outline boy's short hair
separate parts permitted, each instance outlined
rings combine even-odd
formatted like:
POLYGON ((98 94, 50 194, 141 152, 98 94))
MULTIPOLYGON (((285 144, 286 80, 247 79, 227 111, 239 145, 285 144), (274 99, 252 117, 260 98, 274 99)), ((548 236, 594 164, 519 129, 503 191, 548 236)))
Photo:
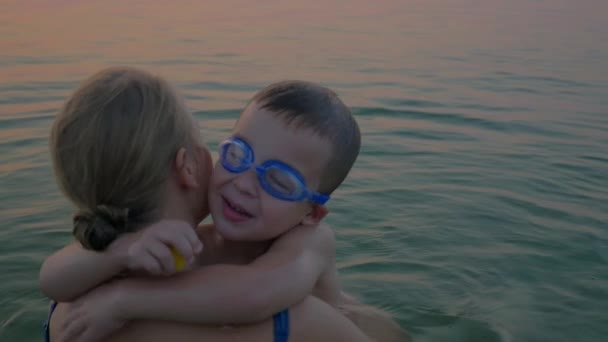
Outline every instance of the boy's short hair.
POLYGON ((267 110, 277 117, 285 121, 286 125, 297 129, 302 128, 312 129, 314 133, 327 140, 330 144, 332 149, 331 158, 325 167, 318 191, 325 194, 331 194, 345 179, 359 154, 361 141, 359 127, 350 110, 332 90, 314 83, 302 81, 282 81, 268 86, 257 93, 251 100, 262 109, 267 110))

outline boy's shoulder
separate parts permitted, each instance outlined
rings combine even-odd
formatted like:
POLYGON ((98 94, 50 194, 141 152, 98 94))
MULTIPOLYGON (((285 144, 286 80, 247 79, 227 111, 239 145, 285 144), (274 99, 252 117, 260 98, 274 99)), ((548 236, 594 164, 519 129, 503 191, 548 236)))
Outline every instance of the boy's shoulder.
POLYGON ((316 231, 314 242, 316 246, 320 251, 326 255, 332 260, 335 258, 336 246, 335 231, 327 224, 322 221, 316 231))
POLYGON ((335 234, 333 230, 330 225, 324 222, 320 222, 316 230, 318 238, 324 240, 330 240, 334 242, 335 242, 335 234))
POLYGON ((325 254, 332 255, 335 253, 335 234, 328 224, 322 222, 317 225, 312 226, 308 225, 297 226, 281 236, 274 243, 275 247, 283 246, 283 247, 292 249, 311 250, 325 254))

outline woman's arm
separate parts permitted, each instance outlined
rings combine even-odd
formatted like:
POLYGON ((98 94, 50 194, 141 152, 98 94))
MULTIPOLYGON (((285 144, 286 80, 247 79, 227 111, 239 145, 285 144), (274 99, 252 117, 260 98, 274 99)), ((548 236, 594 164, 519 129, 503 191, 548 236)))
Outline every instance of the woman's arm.
POLYGON ((202 250, 202 244, 192 227, 185 222, 172 220, 165 220, 152 225, 136 233, 124 234, 114 241, 105 251, 101 252, 86 250, 78 243, 73 243, 63 248, 46 259, 41 268, 39 278, 40 286, 43 293, 56 301, 65 302, 74 300, 98 285, 111 279, 125 271, 138 272, 144 272, 150 275, 168 275, 176 272, 175 263, 170 247, 174 247, 190 264, 194 259, 194 255, 202 250), (166 229, 169 223, 171 230, 166 229))

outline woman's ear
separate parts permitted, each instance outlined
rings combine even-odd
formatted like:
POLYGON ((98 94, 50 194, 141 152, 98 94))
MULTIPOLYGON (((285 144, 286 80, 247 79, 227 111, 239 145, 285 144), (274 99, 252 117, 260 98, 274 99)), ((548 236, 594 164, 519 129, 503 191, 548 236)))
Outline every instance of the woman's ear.
POLYGON ((302 223, 304 225, 315 225, 317 224, 328 214, 329 210, 325 206, 317 204, 312 204, 311 211, 303 218, 302 223))
POLYGON ((199 188, 199 181, 197 178, 197 168, 198 166, 192 155, 185 149, 187 148, 181 147, 176 154, 174 163, 178 181, 181 186, 189 188, 199 188))

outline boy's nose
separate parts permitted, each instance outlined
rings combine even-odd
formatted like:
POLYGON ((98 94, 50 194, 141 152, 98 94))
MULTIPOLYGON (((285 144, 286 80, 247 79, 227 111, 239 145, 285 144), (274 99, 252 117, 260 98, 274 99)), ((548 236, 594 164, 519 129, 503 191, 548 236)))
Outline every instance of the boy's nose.
POLYGON ((257 176, 255 172, 251 169, 250 169, 241 173, 235 178, 233 182, 237 190, 243 194, 252 197, 256 195, 257 191, 257 176))

